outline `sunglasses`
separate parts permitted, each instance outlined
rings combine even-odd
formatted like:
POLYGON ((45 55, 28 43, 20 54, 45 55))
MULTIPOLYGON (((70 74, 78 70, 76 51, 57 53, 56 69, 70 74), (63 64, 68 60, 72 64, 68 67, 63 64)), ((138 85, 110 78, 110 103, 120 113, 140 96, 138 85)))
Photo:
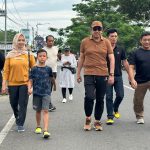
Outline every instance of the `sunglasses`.
POLYGON ((102 31, 102 27, 98 26, 94 26, 96 27, 93 27, 93 31, 98 31, 96 30, 101 31, 102 31))

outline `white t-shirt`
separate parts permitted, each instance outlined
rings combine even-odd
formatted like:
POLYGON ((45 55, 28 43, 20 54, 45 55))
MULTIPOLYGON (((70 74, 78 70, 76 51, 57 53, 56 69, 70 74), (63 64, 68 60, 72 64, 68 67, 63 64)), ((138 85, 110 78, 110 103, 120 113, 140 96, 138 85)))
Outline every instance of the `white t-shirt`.
POLYGON ((53 72, 57 72, 57 61, 58 47, 57 46, 53 46, 50 48, 46 46, 42 49, 45 49, 47 52, 48 60, 47 58, 46 65, 51 67, 53 72))

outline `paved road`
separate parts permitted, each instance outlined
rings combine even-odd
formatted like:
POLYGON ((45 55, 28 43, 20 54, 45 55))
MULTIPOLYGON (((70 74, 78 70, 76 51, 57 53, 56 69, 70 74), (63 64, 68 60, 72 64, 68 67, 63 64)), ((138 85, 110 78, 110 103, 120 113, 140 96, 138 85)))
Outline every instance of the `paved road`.
MULTIPOLYGON (((83 108, 83 102, 84 92, 83 83, 79 84, 76 84, 74 91, 74 100, 71 102, 68 101, 66 104, 61 103, 62 98, 61 96, 60 89, 53 94, 53 101, 58 109, 54 112, 50 112, 50 126, 51 138, 48 140, 43 140, 42 135, 38 135, 34 134, 35 124, 35 113, 32 109, 32 100, 29 101, 27 117, 25 125, 26 131, 27 132, 21 133, 14 132, 15 126, 14 124, 3 141, 0 146, 0 150, 40 150, 44 149, 47 150, 99 150, 97 149, 104 150, 150 150, 150 116, 149 118, 150 111, 149 107, 150 103, 149 98, 150 94, 148 92, 145 99, 145 125, 137 125, 135 122, 135 118, 132 107, 133 107, 132 100, 134 91, 130 89, 125 87, 125 97, 120 108, 121 118, 115 121, 115 123, 112 127, 105 124, 106 118, 106 112, 105 110, 102 119, 104 131, 98 132, 93 130, 86 133, 83 129, 83 125, 85 120, 83 108)), ((0 97, 0 131, 4 128, 9 119, 11 118, 12 114, 7 96, 3 96, 5 97, 0 97)), ((128 86, 127 77, 126 73, 124 73, 124 84, 128 86)), ((0 137, 2 137, 2 133, 0 133, 0 137)))

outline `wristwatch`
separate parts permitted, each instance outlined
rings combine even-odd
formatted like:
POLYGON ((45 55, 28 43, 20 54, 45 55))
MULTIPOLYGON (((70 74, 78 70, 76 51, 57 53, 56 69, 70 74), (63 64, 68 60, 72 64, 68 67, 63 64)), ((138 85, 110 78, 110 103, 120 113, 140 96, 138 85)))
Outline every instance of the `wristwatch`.
POLYGON ((109 73, 109 76, 114 76, 114 73, 109 73))

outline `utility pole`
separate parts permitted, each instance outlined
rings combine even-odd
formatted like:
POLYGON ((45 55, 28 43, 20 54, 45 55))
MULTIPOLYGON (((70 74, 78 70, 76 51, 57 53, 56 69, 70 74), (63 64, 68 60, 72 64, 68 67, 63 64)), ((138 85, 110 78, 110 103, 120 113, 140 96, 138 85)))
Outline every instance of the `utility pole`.
POLYGON ((7 0, 5 0, 5 43, 4 41, 5 45, 5 57, 7 53, 7 46, 6 48, 7 44, 7 0))
POLYGON ((32 26, 32 39, 33 37, 32 41, 33 39, 32 44, 34 50, 35 50, 35 46, 34 39, 35 41, 34 37, 35 39, 34 34, 34 28, 32 26))

